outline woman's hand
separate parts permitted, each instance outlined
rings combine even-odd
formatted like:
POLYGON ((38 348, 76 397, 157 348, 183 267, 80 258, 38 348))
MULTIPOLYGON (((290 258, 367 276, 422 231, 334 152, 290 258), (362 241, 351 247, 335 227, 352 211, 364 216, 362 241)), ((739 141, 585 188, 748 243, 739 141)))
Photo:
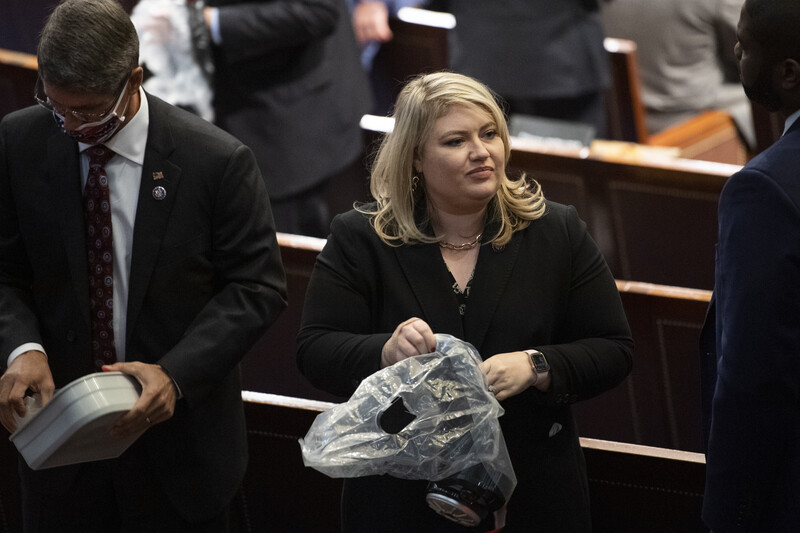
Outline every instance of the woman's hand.
POLYGON ((407 358, 435 351, 436 347, 436 339, 429 325, 420 318, 413 317, 398 325, 391 337, 383 347, 381 355, 381 369, 390 366, 397 362, 407 358))
POLYGON ((497 354, 483 361, 479 366, 486 376, 490 389, 499 401, 521 393, 535 383, 539 386, 536 375, 531 365, 528 354, 522 351, 497 354))

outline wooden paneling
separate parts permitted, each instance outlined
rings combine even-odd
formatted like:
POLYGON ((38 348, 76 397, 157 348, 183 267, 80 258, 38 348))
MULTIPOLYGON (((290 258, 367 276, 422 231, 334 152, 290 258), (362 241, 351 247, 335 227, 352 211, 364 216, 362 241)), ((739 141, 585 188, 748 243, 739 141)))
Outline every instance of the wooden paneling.
POLYGON ((660 286, 643 283, 617 281, 622 301, 635 341, 633 371, 620 386, 595 398, 575 404, 574 409, 581 436, 698 452, 704 449, 702 427, 698 341, 711 293, 710 291, 660 286))
POLYGON ((714 260, 717 226, 717 202, 727 177, 739 170, 740 166, 683 159, 662 160, 591 156, 589 150, 553 150, 515 139, 509 164, 510 170, 523 171, 541 183, 546 197, 557 202, 574 205, 601 249, 616 278, 668 285, 706 289, 713 288, 714 260))
POLYGON ((28 54, 4 49, 0 49, 0 118, 13 111, 35 104, 34 91, 37 79, 37 61, 35 56, 28 54))

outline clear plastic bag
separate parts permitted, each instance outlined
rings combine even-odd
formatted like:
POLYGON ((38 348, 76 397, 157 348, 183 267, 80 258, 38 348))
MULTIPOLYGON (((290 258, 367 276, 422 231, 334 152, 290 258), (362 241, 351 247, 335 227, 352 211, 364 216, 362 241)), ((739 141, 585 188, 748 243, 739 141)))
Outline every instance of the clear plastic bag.
POLYGON ((355 477, 383 474, 405 479, 419 479, 438 481, 458 474, 480 464, 489 472, 507 501, 516 484, 516 478, 508 455, 498 419, 505 412, 487 388, 485 377, 478 366, 482 359, 472 345, 449 335, 437 334, 436 352, 409 358, 377 372, 363 381, 348 401, 318 415, 305 437, 300 441, 304 464, 332 477, 355 477), (381 419, 385 411, 404 406, 412 420, 402 428, 386 430, 381 419))

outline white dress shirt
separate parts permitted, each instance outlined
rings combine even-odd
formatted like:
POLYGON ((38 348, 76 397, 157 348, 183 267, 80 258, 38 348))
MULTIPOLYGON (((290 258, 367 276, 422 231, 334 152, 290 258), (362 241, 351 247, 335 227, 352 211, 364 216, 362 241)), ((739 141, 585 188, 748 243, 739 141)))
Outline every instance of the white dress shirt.
MULTIPOLYGON (((118 361, 125 361, 126 319, 134 224, 149 124, 149 108, 144 90, 139 88, 140 106, 136 114, 128 119, 129 123, 103 144, 116 153, 105 166, 108 177, 112 216, 114 283, 113 310, 113 323, 115 347, 118 361)), ((89 159, 85 151, 90 145, 79 143, 82 186, 87 182, 89 167, 89 159)), ((26 343, 14 350, 8 357, 8 367, 16 357, 30 350, 38 350, 46 353, 44 347, 36 343, 26 343)))
POLYGON ((785 121, 785 125, 783 133, 784 135, 794 123, 800 116, 800 109, 789 115, 785 121))

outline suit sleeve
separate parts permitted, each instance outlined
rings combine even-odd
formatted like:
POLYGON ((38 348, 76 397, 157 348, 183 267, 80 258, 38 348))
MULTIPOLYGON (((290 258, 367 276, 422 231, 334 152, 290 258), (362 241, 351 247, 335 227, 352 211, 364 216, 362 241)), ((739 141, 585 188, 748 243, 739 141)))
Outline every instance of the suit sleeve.
POLYGON ((598 247, 586 230, 585 224, 579 219, 574 208, 570 207, 566 219, 567 233, 571 250, 571 277, 560 311, 562 318, 554 333, 554 339, 564 342, 536 347, 546 355, 551 366, 551 387, 545 399, 563 398, 566 403, 590 398, 616 386, 630 373, 632 366, 633 341, 616 284, 598 247))
POLYGON ((14 204, 8 159, 11 155, 7 137, 13 134, 12 127, 7 119, 0 123, 0 374, 6 370, 6 360, 12 351, 23 344, 29 342, 42 343, 30 290, 31 278, 27 254, 20 233, 19 222, 14 204))
POLYGON ((183 334, 179 342, 158 361, 177 382, 189 404, 193 405, 214 388, 222 377, 230 372, 286 306, 286 283, 267 194, 252 152, 240 143, 230 156, 222 178, 217 183, 211 222, 212 248, 210 256, 215 274, 214 285, 196 283, 196 291, 214 291, 183 334))
POLYGON ((757 170, 746 169, 731 177, 720 198, 719 219, 718 275, 715 291, 718 322, 721 326, 721 344, 718 348, 717 383, 714 396, 708 453, 704 520, 715 529, 759 530, 758 520, 773 488, 778 484, 787 446, 797 437, 797 406, 800 399, 800 329, 796 326, 800 312, 800 243, 796 235, 800 224, 800 210, 773 180, 757 170))
POLYGON ((345 16, 339 9, 339 4, 334 0, 291 0, 293 1, 250 2, 219 7, 219 20, 222 42, 219 46, 227 62, 234 63, 306 44, 324 37, 334 32, 339 16, 345 16))
POLYGON ((317 387, 336 395, 349 396, 362 380, 380 369, 380 357, 382 348, 392 333, 374 334, 371 330, 373 312, 371 308, 373 284, 377 274, 377 266, 362 251, 367 249, 363 233, 345 224, 340 216, 333 221, 327 244, 319 256, 308 286, 298 338, 298 365, 302 373, 317 387))

